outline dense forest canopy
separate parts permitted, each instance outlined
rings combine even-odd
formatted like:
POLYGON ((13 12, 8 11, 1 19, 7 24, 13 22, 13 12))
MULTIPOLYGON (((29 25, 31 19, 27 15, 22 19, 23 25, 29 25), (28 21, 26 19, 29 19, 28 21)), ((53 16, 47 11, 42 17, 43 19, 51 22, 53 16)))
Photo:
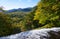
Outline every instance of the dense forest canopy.
POLYGON ((32 29, 38 29, 38 28, 41 29, 42 28, 60 27, 60 0, 42 0, 35 7, 31 8, 31 9, 29 8, 31 11, 28 11, 28 10, 26 11, 26 9, 24 11, 15 11, 15 10, 13 12, 8 12, 6 13, 6 10, 4 10, 2 8, 0 8, 0 36, 6 36, 6 35, 11 35, 12 34, 18 33, 23 31, 32 30, 32 29), (25 11, 26 11, 26 12, 25 11))
POLYGON ((9 34, 13 34, 13 30, 14 28, 12 26, 10 18, 6 15, 1 12, 0 13, 0 36, 8 35, 9 34))
POLYGON ((60 1, 58 0, 42 0, 38 3, 37 7, 38 5, 37 9, 38 8, 35 13, 34 20, 39 20, 39 23, 47 27, 59 27, 60 25, 60 1))

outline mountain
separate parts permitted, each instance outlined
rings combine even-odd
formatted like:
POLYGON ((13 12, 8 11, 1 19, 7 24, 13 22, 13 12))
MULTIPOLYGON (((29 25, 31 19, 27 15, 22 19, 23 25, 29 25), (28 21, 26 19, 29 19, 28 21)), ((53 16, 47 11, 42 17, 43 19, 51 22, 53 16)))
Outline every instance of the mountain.
POLYGON ((15 12, 28 12, 32 11, 32 8, 25 8, 21 9, 23 8, 19 8, 17 9, 13 9, 5 11, 8 13, 15 12))
POLYGON ((48 29, 44 29, 34 30, 23 32, 13 35, 4 37, 0 37, 0 39, 60 39, 60 28, 52 28, 48 29))

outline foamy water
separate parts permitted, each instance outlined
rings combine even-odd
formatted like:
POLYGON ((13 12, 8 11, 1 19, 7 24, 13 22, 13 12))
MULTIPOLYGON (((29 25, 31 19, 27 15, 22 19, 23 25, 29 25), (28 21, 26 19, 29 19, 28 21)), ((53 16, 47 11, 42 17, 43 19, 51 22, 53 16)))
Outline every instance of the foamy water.
POLYGON ((49 28, 51 29, 46 29, 34 30, 23 32, 17 34, 4 37, 0 37, 0 39, 49 39, 51 37, 50 33, 51 31, 52 33, 51 34, 54 34, 59 37, 56 38, 59 38, 60 36, 58 32, 60 32, 60 28, 49 28))

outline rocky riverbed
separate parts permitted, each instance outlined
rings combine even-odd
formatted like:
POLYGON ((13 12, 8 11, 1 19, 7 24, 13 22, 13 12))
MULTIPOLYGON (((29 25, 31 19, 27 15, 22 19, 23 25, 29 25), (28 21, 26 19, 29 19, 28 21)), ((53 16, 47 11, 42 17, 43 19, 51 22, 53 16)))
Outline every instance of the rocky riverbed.
POLYGON ((50 28, 46 29, 42 29, 34 30, 23 32, 17 34, 4 37, 0 37, 0 39, 60 39, 60 28, 50 28))

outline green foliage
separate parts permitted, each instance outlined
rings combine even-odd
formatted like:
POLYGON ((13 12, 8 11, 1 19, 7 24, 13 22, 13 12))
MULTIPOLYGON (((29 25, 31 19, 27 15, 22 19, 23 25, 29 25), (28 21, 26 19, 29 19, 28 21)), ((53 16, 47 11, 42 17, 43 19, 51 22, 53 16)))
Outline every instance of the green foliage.
POLYGON ((37 6, 33 7, 32 11, 28 12, 17 12, 19 11, 9 13, 7 14, 0 13, 0 36, 4 36, 12 34, 18 33, 22 31, 25 31, 37 28, 41 27, 39 28, 47 28, 56 27, 60 27, 60 1, 58 0, 41 0, 38 4, 37 6))
POLYGON ((30 12, 16 12, 8 13, 8 14, 10 17, 12 22, 12 26, 16 27, 20 27, 18 28, 22 31, 32 30, 31 29, 37 28, 37 27, 38 23, 33 20, 35 11, 37 8, 36 7, 38 6, 32 8, 34 9, 30 12), (35 24, 36 22, 37 24, 35 24))
POLYGON ((7 16, 9 15, 3 14, 1 11, 0 14, 0 36, 4 36, 16 33, 18 32, 15 32, 18 28, 13 27, 12 24, 10 17, 7 16))
POLYGON ((0 7, 0 12, 6 12, 2 9, 5 7, 1 6, 0 7))
POLYGON ((39 23, 45 26, 45 28, 47 24, 49 27, 53 27, 51 26, 53 25, 50 26, 51 22, 54 26, 55 27, 56 27, 60 26, 60 1, 58 0, 42 0, 38 3, 37 8, 37 9, 35 13, 34 20, 39 20, 39 23))

